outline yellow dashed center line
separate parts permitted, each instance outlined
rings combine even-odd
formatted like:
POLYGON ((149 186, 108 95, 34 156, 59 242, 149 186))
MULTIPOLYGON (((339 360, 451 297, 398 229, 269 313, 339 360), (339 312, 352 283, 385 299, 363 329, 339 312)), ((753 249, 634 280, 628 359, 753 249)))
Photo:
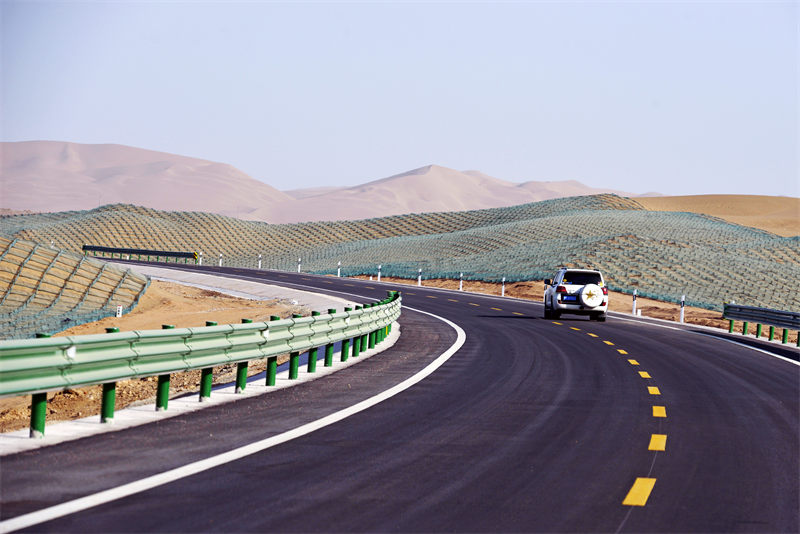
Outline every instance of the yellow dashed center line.
POLYGON ((559 322, 553 321, 553 324, 559 325, 563 325, 564 324, 559 322))
POLYGON ((599 336, 593 333, 587 333, 587 335, 593 337, 593 338, 597 338, 599 336))
POLYGON ((473 303, 470 302, 469 305, 474 306, 480 306, 479 304, 473 303))
POLYGON ((365 286, 366 289, 375 289, 374 287, 370 286, 365 286))
POLYGON ((448 301, 453 302, 459 302, 458 300, 454 299, 447 299, 448 301))
POLYGON ((622 504, 629 506, 645 506, 647 501, 656 481, 656 478, 637 478, 634 483, 631 489, 625 498, 622 504))
POLYGON ((354 287, 354 284, 351 284, 348 283, 344 284, 345 286, 354 287))
POLYGON ((524 315, 523 313, 515 312, 511 312, 515 315, 521 316, 525 316, 524 315))
POLYGON ((633 359, 628 359, 628 361, 631 365, 638 366, 639 364, 639 362, 637 360, 633 359))
POLYGON ((603 342, 608 345, 613 347, 614 343, 610 341, 604 340, 603 342))
POLYGON ((571 327, 569 328, 575 331, 579 331, 582 329, 575 327, 571 327))
POLYGON ((646 378, 647 379, 652 378, 649 374, 649 373, 644 371, 640 371, 639 373, 642 378, 646 378))
POLYGON ((665 447, 667 435, 659 434, 652 434, 648 449, 648 450, 653 451, 665 451, 665 447))
POLYGON ((650 395, 661 395, 659 388, 651 386, 647 388, 650 395))
POLYGON ((490 309, 497 311, 502 311, 502 309, 493 307, 490 309))
POLYGON ((432 295, 427 295, 427 298, 435 299, 439 297, 437 297, 432 295))
POLYGON ((622 349, 617 349, 618 352, 623 355, 627 355, 628 354, 627 351, 626 351, 622 349))
POLYGON ((666 418, 666 410, 665 406, 653 406, 652 409, 653 413, 653 417, 666 418))

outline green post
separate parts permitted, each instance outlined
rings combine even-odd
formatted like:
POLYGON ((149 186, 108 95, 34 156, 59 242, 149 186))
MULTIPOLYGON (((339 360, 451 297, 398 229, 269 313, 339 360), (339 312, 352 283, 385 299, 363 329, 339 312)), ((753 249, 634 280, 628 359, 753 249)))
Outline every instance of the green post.
MULTIPOLYGON (((782 338, 782 343, 787 345, 788 341, 789 330, 785 328, 783 329, 782 338)), ((800 336, 797 337, 800 339, 800 336)))
POLYGON ((734 331, 734 321, 735 320, 731 319, 729 321, 729 333, 733 333, 734 331))
MULTIPOLYGON (((307 373, 313 373, 316 371, 316 367, 318 352, 318 348, 316 347, 309 350, 308 354, 307 373)), ((319 316, 322 314, 317 311, 312 311, 312 316, 319 316)))
MULTIPOLYGON (((114 423, 114 407, 117 401, 117 385, 115 381, 107 384, 103 384, 103 392, 100 398, 100 423, 114 423)), ((106 334, 115 334, 119 332, 119 328, 115 326, 110 326, 106 328, 106 334)))
POLYGON ((376 340, 376 333, 377 332, 373 331, 368 333, 368 347, 369 349, 373 349, 375 348, 376 340))
POLYGON ((210 399, 212 389, 213 381, 213 368, 205 368, 201 370, 200 392, 199 401, 201 402, 205 402, 210 399))
MULTIPOLYGON (((275 386, 276 382, 277 368, 277 356, 268 357, 267 362, 266 385, 269 386, 275 386)), ((277 321, 281 319, 279 316, 271 316, 269 321, 277 321)))
POLYGON ((52 334, 41 332, 35 334, 35 338, 50 338, 52 334))
POLYGON ((768 339, 771 341, 773 341, 774 340, 775 328, 774 326, 770 326, 769 329, 768 339))
POLYGON ((762 324, 757 324, 756 331, 756 336, 757 338, 761 338, 762 332, 762 324))
MULTIPOLYGON (((333 363, 334 344, 326 344, 325 352, 324 367, 332 367, 333 363)), ((328 314, 333 315, 338 311, 334 308, 332 309, 328 309, 328 314)))
POLYGON ((743 328, 742 335, 748 335, 748 322, 746 321, 744 322, 743 323, 743 328))
MULTIPOLYGON (((164 374, 158 376, 156 403, 155 411, 165 411, 168 409, 168 405, 170 386, 170 374, 164 374)), ((162 329, 174 329, 176 326, 169 324, 162 324, 162 329)))
POLYGON ((299 362, 299 352, 290 352, 290 360, 289 379, 293 380, 298 378, 299 362))
MULTIPOLYGON (((239 362, 237 365, 237 372, 235 389, 235 393, 241 393, 245 390, 247 381, 248 369, 248 362, 239 362)), ((252 319, 244 318, 241 320, 242 324, 250 324, 253 322, 252 319)))
POLYGON ((44 438, 47 403, 47 392, 34 394, 32 396, 31 408, 30 431, 29 436, 32 438, 44 438))
POLYGON ((351 341, 350 339, 346 339, 342 341, 340 357, 340 362, 346 362, 349 357, 350 345, 351 341))

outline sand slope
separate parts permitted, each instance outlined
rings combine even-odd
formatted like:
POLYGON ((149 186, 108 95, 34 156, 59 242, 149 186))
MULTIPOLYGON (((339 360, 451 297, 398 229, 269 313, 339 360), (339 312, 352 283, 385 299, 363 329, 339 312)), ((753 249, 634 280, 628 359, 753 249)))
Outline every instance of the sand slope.
POLYGON ((717 217, 738 224, 765 230, 780 236, 787 237, 800 235, 800 198, 747 195, 697 195, 693 196, 670 196, 639 198, 635 199, 648 210, 657 211, 671 211, 701 213, 717 217))
POLYGON ((114 203, 126 203, 173 211, 203 211, 243 216, 257 207, 292 200, 287 195, 268 185, 254 179, 230 165, 119 145, 94 145, 49 141, 0 143, 0 207, 16 210, 51 211, 83 210, 114 203))

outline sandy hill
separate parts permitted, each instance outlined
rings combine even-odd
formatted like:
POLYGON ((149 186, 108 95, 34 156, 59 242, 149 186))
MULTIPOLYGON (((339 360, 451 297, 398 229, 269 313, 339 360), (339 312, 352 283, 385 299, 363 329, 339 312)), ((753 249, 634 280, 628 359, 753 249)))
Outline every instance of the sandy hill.
POLYGON ((800 235, 800 198, 747 195, 697 195, 693 196, 668 196, 636 199, 647 209, 654 211, 668 211, 702 213, 746 226, 762 229, 781 236, 787 237, 800 235))
POLYGON ((132 203, 163 210, 202 211, 245 216, 257 206, 270 205, 291 200, 287 195, 268 185, 253 179, 230 165, 120 145, 106 144, 95 145, 49 141, 0 143, 0 207, 14 210, 59 211, 91 209, 105 204, 132 203))
POLYGON ((321 187, 283 192, 252 178, 230 165, 165 153, 112 144, 93 145, 51 141, 0 143, 0 208, 17 211, 53 212, 89 209, 109 204, 126 203, 170 211, 204 211, 243 219, 279 223, 328 220, 360 219, 398 214, 502 207, 553 198, 618 191, 591 188, 577 182, 528 182, 520 184, 500 180, 476 171, 463 172, 433 165, 352 187, 321 187))
POLYGON ((107 206, 89 211, 0 217, 0 233, 77 252, 84 243, 119 247, 203 252, 206 264, 216 264, 221 254, 225 266, 257 268, 260 254, 265 268, 295 270, 300 257, 303 271, 324 274, 336 273, 339 261, 344 275, 375 274, 380 263, 383 275, 414 279, 422 268, 423 277, 453 279, 464 273, 465 279, 512 282, 548 278, 561 265, 602 269, 611 288, 628 293, 637 288, 640 296, 675 302, 685 293, 688 305, 720 310, 722 303, 733 299, 740 303, 784 309, 796 308, 793 284, 800 276, 800 237, 784 237, 694 213, 648 211, 637 200, 611 195, 598 195, 549 200, 505 208, 392 216, 374 219, 277 225, 196 212, 165 212, 129 205, 107 206))
POLYGON ((515 183, 498 179, 477 171, 460 171, 437 165, 429 165, 411 171, 348 188, 322 188, 289 191, 289 195, 297 199, 296 202, 270 206, 253 212, 251 219, 282 223, 306 221, 361 219, 403 214, 469 210, 504 207, 557 198, 605 193, 630 194, 609 189, 591 188, 576 181, 515 183))

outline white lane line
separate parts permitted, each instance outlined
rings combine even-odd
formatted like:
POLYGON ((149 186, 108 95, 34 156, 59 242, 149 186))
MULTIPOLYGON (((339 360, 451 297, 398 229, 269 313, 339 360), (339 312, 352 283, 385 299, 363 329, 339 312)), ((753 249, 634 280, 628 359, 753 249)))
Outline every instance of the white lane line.
POLYGON ((402 382, 383 392, 349 407, 312 422, 275 436, 158 474, 149 477, 54 506, 19 516, 0 522, 0 533, 6 533, 36 525, 132 495, 238 460, 303 436, 352 416, 394 396, 416 384, 434 372, 459 350, 466 340, 466 335, 462 328, 445 318, 420 310, 408 307, 408 309, 439 319, 453 328, 458 335, 454 344, 419 372, 402 382))
POLYGON ((782 360, 795 365, 800 366, 800 361, 796 361, 763 349, 715 335, 702 332, 694 331, 676 327, 629 319, 621 317, 614 317, 614 321, 619 320, 667 329, 680 331, 686 333, 699 335, 730 343, 756 351, 782 360))

